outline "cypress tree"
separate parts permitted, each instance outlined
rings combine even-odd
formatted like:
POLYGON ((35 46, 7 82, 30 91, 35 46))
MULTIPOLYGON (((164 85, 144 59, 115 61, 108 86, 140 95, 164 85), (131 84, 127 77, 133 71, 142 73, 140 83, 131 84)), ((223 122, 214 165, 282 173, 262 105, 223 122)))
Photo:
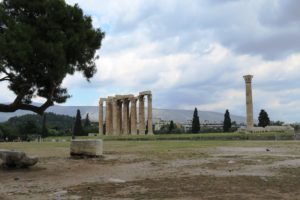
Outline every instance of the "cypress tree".
POLYGON ((231 128, 231 124, 232 126, 231 121, 230 114, 228 110, 229 109, 227 109, 224 115, 223 130, 223 132, 229 132, 231 128))
POLYGON ((78 108, 75 120, 75 122, 73 130, 73 136, 78 136, 83 135, 83 131, 81 119, 81 114, 79 109, 78 108))
POLYGON ((85 128, 90 126, 91 124, 91 123, 89 119, 89 115, 87 112, 85 120, 84 125, 85 128))
POLYGON ((175 126, 173 120, 170 121, 169 129, 169 133, 173 133, 172 132, 175 128, 175 126))
POLYGON ((200 129, 200 123, 198 113, 198 111, 196 107, 193 114, 192 127, 192 133, 199 133, 200 129))
POLYGON ((258 126, 261 127, 265 127, 269 125, 270 125, 270 120, 266 111, 262 109, 260 112, 258 120, 259 120, 258 126))

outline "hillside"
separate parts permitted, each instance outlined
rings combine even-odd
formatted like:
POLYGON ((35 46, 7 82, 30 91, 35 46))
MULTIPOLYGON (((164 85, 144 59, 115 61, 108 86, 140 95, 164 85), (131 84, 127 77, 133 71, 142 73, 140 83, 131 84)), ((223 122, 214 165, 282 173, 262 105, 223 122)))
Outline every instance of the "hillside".
MULTIPOLYGON (((75 116, 77 109, 80 109, 83 119, 88 112, 91 120, 92 121, 98 121, 98 106, 51 106, 46 112, 52 112, 58 114, 64 115, 75 116)), ((167 109, 153 109, 153 117, 154 121, 159 118, 163 120, 172 120, 176 122, 180 122, 183 123, 187 121, 192 119, 193 110, 189 110, 167 109)), ((224 114, 216 112, 208 111, 199 111, 199 116, 201 122, 207 121, 211 123, 222 122, 224 118, 224 114)), ((16 116, 20 116, 26 114, 32 114, 31 112, 23 111, 18 111, 14 113, 0 113, 0 122, 6 121, 11 117, 16 116)), ((244 117, 231 114, 232 121, 236 121, 238 123, 243 123, 246 121, 244 117)))

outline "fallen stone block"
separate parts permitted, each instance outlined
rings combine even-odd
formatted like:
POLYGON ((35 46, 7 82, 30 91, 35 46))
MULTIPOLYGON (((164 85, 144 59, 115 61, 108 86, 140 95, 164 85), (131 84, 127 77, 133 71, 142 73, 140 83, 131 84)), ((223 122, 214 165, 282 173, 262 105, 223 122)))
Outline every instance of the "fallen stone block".
POLYGON ((5 149, 0 149, 0 159, 2 159, 3 163, 1 164, 5 167, 10 168, 26 168, 35 165, 38 161, 38 157, 35 156, 31 157, 27 156, 24 152, 20 151, 9 150, 5 149))

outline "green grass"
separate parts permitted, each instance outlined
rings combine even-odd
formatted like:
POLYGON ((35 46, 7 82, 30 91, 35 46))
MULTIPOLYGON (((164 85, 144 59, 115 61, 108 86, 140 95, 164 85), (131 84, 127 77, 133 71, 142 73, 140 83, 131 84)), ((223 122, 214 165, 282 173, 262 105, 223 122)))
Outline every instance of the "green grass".
MULTIPOLYGON (((135 154, 140 156, 141 158, 146 159, 157 158, 162 160, 175 159, 204 158, 208 157, 211 151, 218 147, 262 147, 271 149, 274 148, 287 148, 294 152, 300 152, 300 140, 280 141, 271 141, 263 140, 265 141, 235 140, 230 141, 228 140, 177 140, 162 140, 140 141, 119 141, 115 140, 113 141, 104 141, 104 154, 107 155, 113 154, 114 155, 128 155, 135 154)), ((0 149, 12 149, 24 151, 30 155, 37 155, 42 158, 53 157, 57 157, 64 158, 69 157, 70 146, 70 142, 44 142, 40 143, 32 142, 16 142, 12 143, 0 143, 0 149)))
MULTIPOLYGON (((212 133, 190 134, 170 134, 148 135, 132 135, 110 136, 112 135, 106 136, 81 136, 76 138, 87 139, 102 139, 106 141, 121 141, 126 140, 141 141, 164 140, 290 140, 294 139, 294 135, 295 134, 291 133, 270 132, 266 133, 253 133, 249 134, 237 133, 212 133)), ((46 141, 58 140, 61 141, 63 140, 70 141, 71 137, 69 136, 63 136, 59 137, 50 137, 46 138, 46 141)))

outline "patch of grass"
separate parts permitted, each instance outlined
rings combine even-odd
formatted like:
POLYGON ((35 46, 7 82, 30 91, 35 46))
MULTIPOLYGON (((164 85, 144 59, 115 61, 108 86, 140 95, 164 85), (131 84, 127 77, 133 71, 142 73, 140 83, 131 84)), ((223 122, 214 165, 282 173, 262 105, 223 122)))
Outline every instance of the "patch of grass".
MULTIPOLYGON (((110 136, 112 135, 104 136, 80 136, 76 138, 85 139, 102 139, 106 141, 141 141, 164 140, 290 140, 294 139, 294 134, 292 133, 269 132, 265 133, 255 133, 247 134, 239 133, 233 132, 235 133, 210 133, 188 134, 168 134, 146 135, 132 135, 110 136)), ((62 136, 60 137, 49 137, 44 140, 49 141, 56 140, 61 141, 70 141, 72 137, 68 136, 62 136)))
POLYGON ((67 157, 69 154, 69 146, 70 146, 69 142, 44 142, 40 143, 32 142, 16 142, 12 143, 0 143, 0 148, 4 149, 17 150, 23 151, 28 154, 31 155, 37 155, 40 157, 67 157))
MULTIPOLYGON (((202 158, 209 157, 212 149, 219 147, 264 147, 272 149, 273 148, 286 148, 291 149, 296 152, 300 151, 300 141, 249 141, 245 140, 237 141, 211 140, 197 140, 193 141, 189 140, 164 140, 142 141, 120 141, 115 140, 111 141, 104 141, 104 153, 109 155, 136 154, 143 157, 157 157, 163 159, 169 159, 202 158)), ((68 142, 43 142, 41 143, 31 142, 17 143, 0 143, 0 148, 21 150, 31 155, 37 155, 41 157, 69 157, 70 143, 68 142)), ((264 159, 273 159, 271 158, 261 158, 264 159)))

